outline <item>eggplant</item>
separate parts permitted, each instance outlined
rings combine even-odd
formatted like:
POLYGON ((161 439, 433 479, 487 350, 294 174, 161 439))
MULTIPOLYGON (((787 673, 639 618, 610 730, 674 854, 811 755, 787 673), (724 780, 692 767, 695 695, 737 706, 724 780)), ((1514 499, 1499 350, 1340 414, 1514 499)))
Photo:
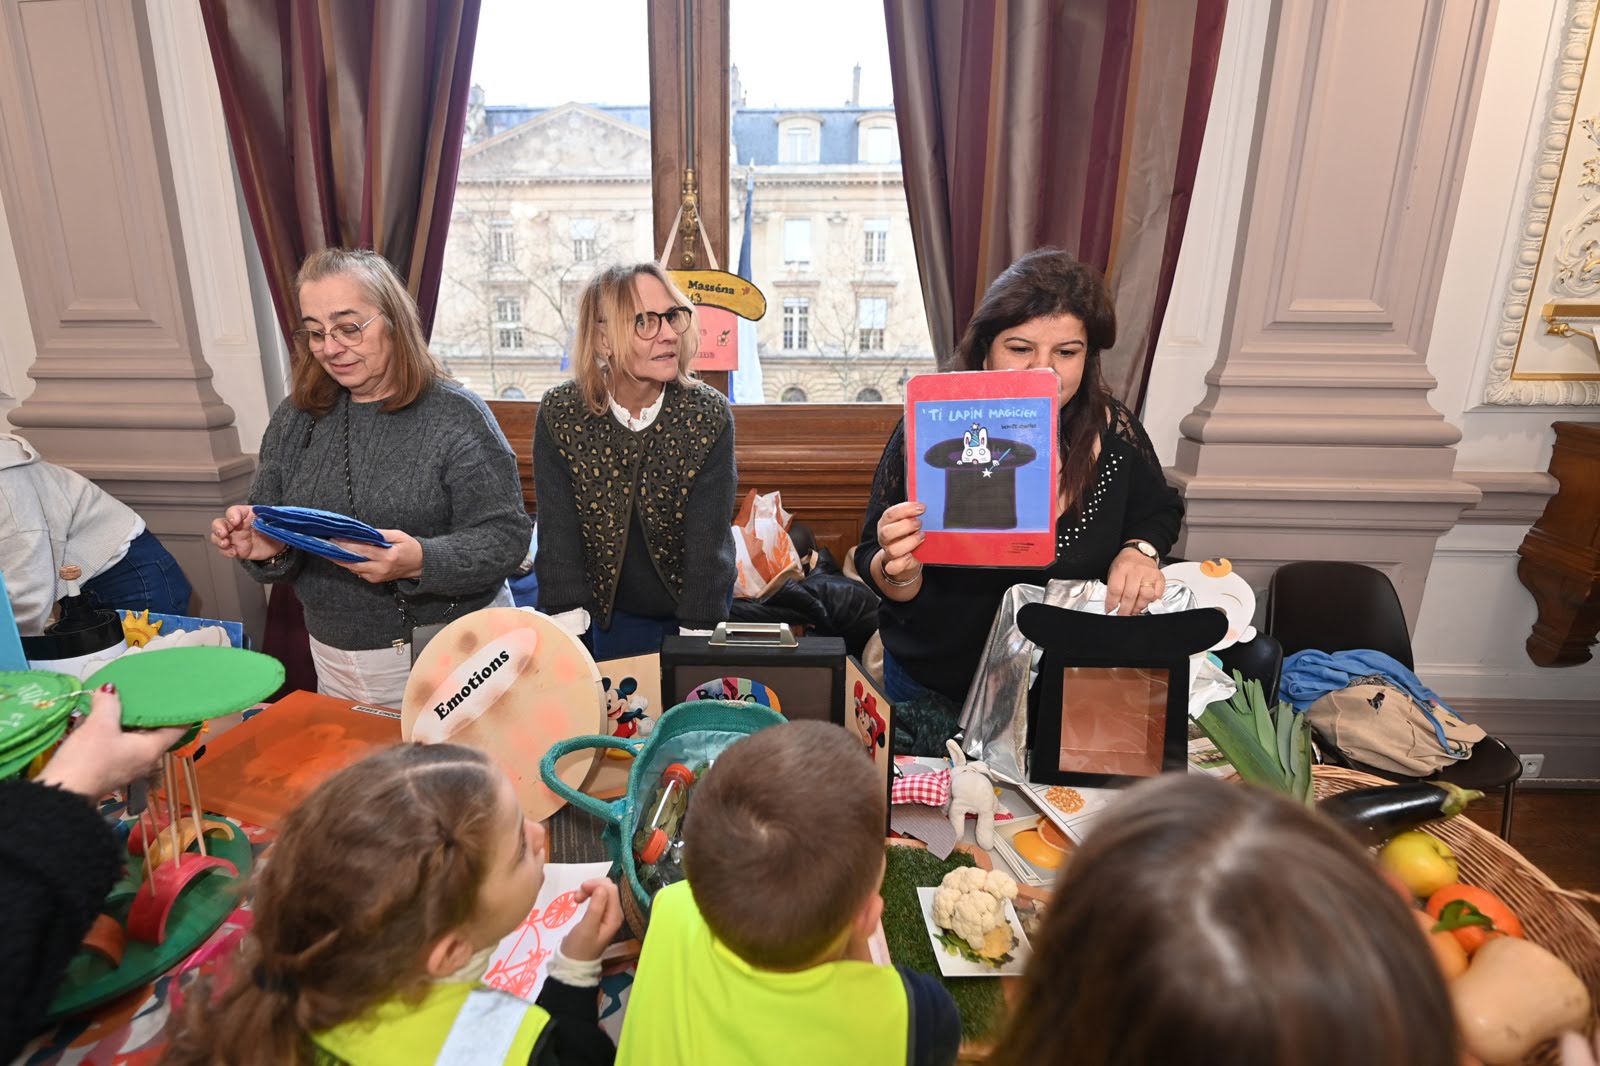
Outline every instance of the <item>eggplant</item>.
POLYGON ((1326 798, 1317 805, 1318 810, 1332 818, 1364 844, 1378 846, 1399 833, 1433 820, 1449 817, 1459 813, 1472 801, 1484 797, 1482 791, 1465 789, 1445 781, 1426 781, 1346 791, 1326 798))

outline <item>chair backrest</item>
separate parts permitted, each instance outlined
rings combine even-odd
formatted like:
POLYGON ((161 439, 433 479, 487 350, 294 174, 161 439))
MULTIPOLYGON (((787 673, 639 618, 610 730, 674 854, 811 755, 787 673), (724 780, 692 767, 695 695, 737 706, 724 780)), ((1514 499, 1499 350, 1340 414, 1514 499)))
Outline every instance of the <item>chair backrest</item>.
POLYGON ((1412 648, 1403 608, 1394 587, 1382 572, 1360 563, 1318 561, 1289 563, 1276 570, 1269 583, 1265 629, 1281 643, 1283 656, 1307 649, 1335 652, 1366 648, 1385 653, 1410 669, 1414 667, 1412 648))
POLYGON ((1283 655, 1283 647, 1273 636, 1263 632, 1250 641, 1238 643, 1214 653, 1221 661, 1225 672, 1231 674, 1236 669, 1245 679, 1254 679, 1261 682, 1265 698, 1270 706, 1276 703, 1280 679, 1283 655))

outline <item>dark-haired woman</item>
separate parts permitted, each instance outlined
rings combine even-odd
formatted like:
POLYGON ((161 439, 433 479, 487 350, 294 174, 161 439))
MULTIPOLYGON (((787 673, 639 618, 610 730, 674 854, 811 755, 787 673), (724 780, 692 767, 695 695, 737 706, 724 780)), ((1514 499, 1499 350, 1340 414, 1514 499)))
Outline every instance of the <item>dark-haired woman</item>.
POLYGON ((1140 612, 1165 591, 1158 561, 1172 549, 1183 517, 1183 500, 1166 482, 1150 441, 1132 413, 1106 391, 1100 372, 1100 353, 1115 343, 1115 314, 1103 275, 1064 251, 1045 249, 1021 257, 992 282, 957 348, 958 367, 969 371, 1050 368, 1059 376, 1061 474, 1058 488, 1057 559, 1049 569, 925 567, 914 553, 923 540, 920 504, 907 501, 904 423, 891 435, 877 469, 856 560, 858 571, 886 600, 880 613, 886 695, 897 703, 936 693, 959 706, 966 697, 996 610, 1007 588, 1020 583, 1042 584, 1051 579, 1099 579, 1107 582, 1107 603, 1123 615, 1140 612))

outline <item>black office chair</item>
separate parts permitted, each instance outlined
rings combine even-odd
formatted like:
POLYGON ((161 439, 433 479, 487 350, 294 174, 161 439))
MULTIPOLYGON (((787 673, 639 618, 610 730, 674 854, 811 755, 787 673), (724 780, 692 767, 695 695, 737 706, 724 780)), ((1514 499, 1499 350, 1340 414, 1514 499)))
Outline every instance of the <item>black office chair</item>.
POLYGON ((1259 632, 1251 641, 1238 643, 1214 653, 1221 662, 1223 671, 1230 675, 1236 670, 1245 678, 1260 681, 1269 707, 1276 704, 1281 676, 1283 650, 1280 642, 1268 633, 1259 632))
MULTIPOLYGON (((1269 583, 1265 629, 1279 641, 1284 657, 1309 648, 1329 652, 1372 648, 1414 670, 1414 658, 1402 606, 1392 585, 1382 572, 1362 564, 1343 562, 1296 562, 1279 567, 1269 583)), ((1464 788, 1483 790, 1503 789, 1504 796, 1499 835, 1509 842, 1516 783, 1523 771, 1519 758, 1499 739, 1488 735, 1474 746, 1472 756, 1421 780, 1443 779, 1464 788)), ((1353 761, 1318 737, 1318 745, 1326 761, 1398 782, 1420 780, 1353 761)))

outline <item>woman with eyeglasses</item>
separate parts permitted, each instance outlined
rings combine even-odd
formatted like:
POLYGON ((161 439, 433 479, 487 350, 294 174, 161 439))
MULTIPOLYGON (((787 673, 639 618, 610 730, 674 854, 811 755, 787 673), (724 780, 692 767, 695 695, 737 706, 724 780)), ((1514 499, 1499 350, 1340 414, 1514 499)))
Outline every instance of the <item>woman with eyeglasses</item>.
POLYGON ((412 629, 447 622, 489 605, 513 606, 506 581, 526 556, 531 535, 513 452, 483 400, 451 380, 428 350, 414 301, 387 259, 369 250, 324 249, 307 257, 296 279, 300 318, 290 396, 278 406, 264 435, 248 504, 231 507, 212 523, 212 541, 225 557, 238 559, 252 578, 265 583, 292 583, 302 603, 321 693, 360 702, 399 707, 410 668, 412 629), (358 562, 337 562, 294 548, 253 529, 254 505, 291 505, 317 508, 357 518, 381 530, 390 548, 342 540, 333 542, 363 558, 358 562))
POLYGON ((535 562, 540 610, 554 615, 585 608, 592 622, 586 637, 597 661, 660 650, 661 637, 680 628, 708 629, 727 617, 735 574, 731 521, 736 479, 732 412, 724 396, 689 375, 698 347, 697 320, 691 304, 656 263, 614 266, 593 276, 580 297, 573 355, 574 379, 544 393, 533 446, 539 544, 535 562))

